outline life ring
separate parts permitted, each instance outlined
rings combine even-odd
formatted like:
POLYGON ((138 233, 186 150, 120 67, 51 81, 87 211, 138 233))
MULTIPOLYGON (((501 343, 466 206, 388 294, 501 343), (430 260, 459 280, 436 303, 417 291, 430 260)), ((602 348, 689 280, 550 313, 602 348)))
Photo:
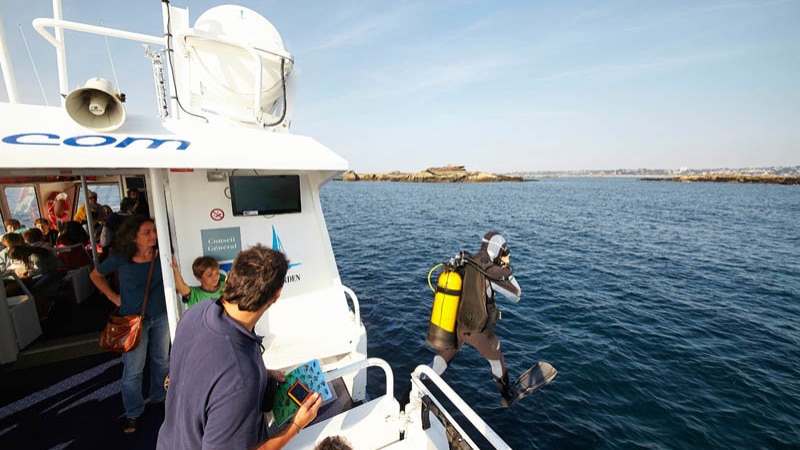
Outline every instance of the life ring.
POLYGON ((63 192, 52 192, 47 202, 47 207, 48 217, 52 228, 58 229, 58 225, 71 220, 71 208, 67 194, 63 192))

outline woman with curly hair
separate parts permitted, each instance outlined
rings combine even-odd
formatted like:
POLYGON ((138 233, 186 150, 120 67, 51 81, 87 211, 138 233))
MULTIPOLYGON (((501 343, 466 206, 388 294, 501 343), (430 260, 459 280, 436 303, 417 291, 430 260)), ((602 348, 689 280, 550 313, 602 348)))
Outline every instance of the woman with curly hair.
POLYGON ((115 235, 114 252, 94 269, 90 276, 95 285, 113 303, 118 306, 120 315, 137 315, 141 313, 150 265, 154 264, 144 319, 141 342, 135 349, 123 354, 122 395, 126 418, 123 433, 128 434, 135 433, 145 408, 145 401, 142 390, 143 373, 149 349, 150 384, 149 399, 150 404, 163 404, 166 394, 164 382, 169 370, 169 353, 170 339, 160 258, 156 247, 157 235, 154 222, 149 217, 134 215, 125 220, 115 235), (119 294, 113 290, 107 279, 115 270, 119 276, 119 294))

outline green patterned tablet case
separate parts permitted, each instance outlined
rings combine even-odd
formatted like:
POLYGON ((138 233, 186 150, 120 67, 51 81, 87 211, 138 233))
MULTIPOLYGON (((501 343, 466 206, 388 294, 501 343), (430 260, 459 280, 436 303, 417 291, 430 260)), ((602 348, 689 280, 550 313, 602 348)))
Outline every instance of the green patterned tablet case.
POLYGON ((295 381, 299 380, 309 388, 312 392, 317 392, 322 396, 323 404, 333 398, 333 393, 325 379, 322 369, 318 360, 315 359, 299 366, 287 374, 285 382, 279 384, 274 405, 272 411, 275 419, 275 423, 279 426, 283 425, 292 416, 299 407, 288 395, 288 391, 295 381))

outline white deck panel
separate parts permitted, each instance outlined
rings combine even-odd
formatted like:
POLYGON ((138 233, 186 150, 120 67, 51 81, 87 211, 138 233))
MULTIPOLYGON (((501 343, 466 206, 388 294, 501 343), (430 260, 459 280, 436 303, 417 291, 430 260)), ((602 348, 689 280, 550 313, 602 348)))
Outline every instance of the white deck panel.
POLYGON ((345 301, 344 293, 341 289, 329 288, 308 294, 279 299, 256 326, 256 333, 265 335, 265 359, 271 368, 280 368, 291 367, 305 362, 313 358, 322 359, 332 356, 346 354, 355 350, 364 330, 345 301))
POLYGON ((284 448, 289 449, 310 449, 327 436, 341 435, 349 441, 354 449, 377 449, 386 447, 398 441, 400 432, 399 411, 399 405, 397 401, 384 395, 376 399, 326 420, 303 429, 301 433, 289 442, 284 448))
POLYGON ((149 168, 236 169, 247 168, 280 171, 298 170, 340 172, 349 170, 347 161, 311 137, 271 132, 222 122, 215 123, 163 121, 157 117, 129 115, 125 124, 113 132, 95 132, 74 124, 62 108, 18 104, 0 103, 0 160, 4 169, 15 168, 149 168), (152 141, 147 139, 170 140, 149 148, 152 141))

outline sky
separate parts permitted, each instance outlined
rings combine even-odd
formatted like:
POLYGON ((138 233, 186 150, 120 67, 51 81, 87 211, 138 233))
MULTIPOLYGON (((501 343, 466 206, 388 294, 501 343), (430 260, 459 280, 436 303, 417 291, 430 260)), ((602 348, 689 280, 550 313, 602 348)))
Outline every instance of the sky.
MULTIPOLYGON (((291 132, 313 137, 347 159, 352 169, 360 173, 419 170, 453 164, 466 166, 467 170, 488 172, 763 167, 800 165, 800 0, 638 1, 502 1, 498 0, 378 1, 241 0, 237 3, 261 13, 279 30, 287 50, 293 55, 299 83, 291 132)), ((55 52, 30 25, 34 17, 51 17, 52 6, 49 0, 0 0, 0 10, 21 102, 58 105, 58 81, 54 68, 55 52)), ((97 38, 86 45, 76 33, 67 33, 70 87, 80 87, 88 78, 98 76, 112 80, 127 97, 127 114, 156 114, 153 79, 141 76, 141 65, 149 65, 140 44, 122 40, 97 38), (89 53, 83 54, 68 46, 76 42, 89 53)), ((64 19, 161 36, 161 0, 63 0, 64 19)), ((203 0, 172 0, 173 7, 189 7, 191 23, 204 11, 220 3, 203 0)), ((0 101, 8 101, 4 83, 0 80, 0 101)))

